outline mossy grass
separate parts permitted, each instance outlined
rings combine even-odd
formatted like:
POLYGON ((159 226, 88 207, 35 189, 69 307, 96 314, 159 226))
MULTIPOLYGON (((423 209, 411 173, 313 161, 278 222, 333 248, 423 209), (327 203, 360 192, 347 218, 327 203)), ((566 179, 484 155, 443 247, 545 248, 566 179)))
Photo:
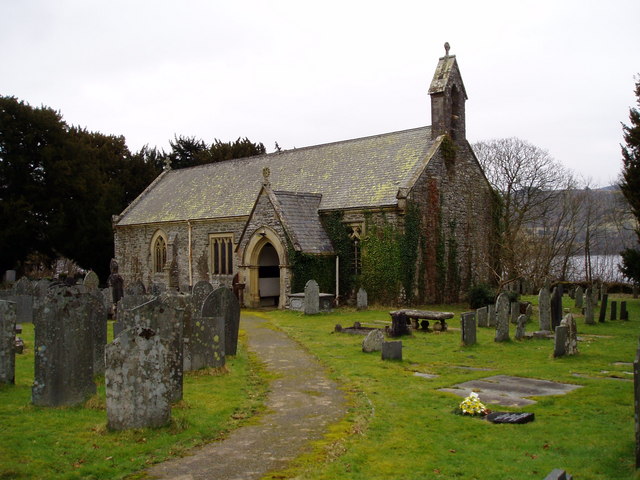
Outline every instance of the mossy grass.
POLYGON ((172 421, 168 427, 114 432, 106 429, 104 378, 97 378, 98 392, 83 405, 75 407, 51 408, 33 406, 30 402, 33 377, 33 325, 24 323, 22 337, 25 341, 25 353, 16 357, 16 385, 0 385, 0 479, 89 479, 136 478, 135 472, 169 457, 183 455, 189 448, 224 436, 231 430, 247 422, 261 410, 267 387, 266 376, 259 362, 248 353, 242 335, 238 355, 228 358, 225 369, 208 369, 187 373, 184 379, 184 399, 172 407, 172 421))
MULTIPOLYGON (((638 479, 634 466, 634 420, 632 366, 640 332, 640 302, 627 298, 631 321, 607 321, 589 326, 567 296, 563 304, 577 316, 580 355, 553 359, 553 340, 539 339, 513 340, 515 326, 511 325, 512 341, 501 343, 494 342, 495 329, 478 328, 478 344, 466 348, 460 344, 459 313, 469 310, 463 305, 432 305, 424 308, 457 313, 446 333, 416 333, 403 339, 403 361, 383 362, 379 353, 366 354, 361 351, 362 336, 333 333, 335 324, 349 326, 358 321, 365 325, 380 325, 389 320, 388 309, 381 308, 360 312, 346 309, 311 317, 288 311, 274 311, 267 314, 273 324, 286 331, 326 365, 334 378, 343 385, 351 400, 348 414, 311 453, 297 460, 287 471, 277 473, 286 478, 333 479, 410 479, 441 478, 514 479, 543 478, 555 468, 563 468, 579 479, 638 479), (536 404, 520 408, 510 408, 487 404, 493 410, 534 412, 537 420, 525 425, 495 425, 479 418, 452 414, 462 398, 438 390, 461 382, 499 374, 536 378, 583 386, 565 395, 535 398, 536 404), (431 380, 416 376, 416 372, 439 375, 431 380)), ((536 317, 526 326, 529 331, 538 330, 536 317)), ((537 297, 523 297, 529 301, 537 305, 537 297)))

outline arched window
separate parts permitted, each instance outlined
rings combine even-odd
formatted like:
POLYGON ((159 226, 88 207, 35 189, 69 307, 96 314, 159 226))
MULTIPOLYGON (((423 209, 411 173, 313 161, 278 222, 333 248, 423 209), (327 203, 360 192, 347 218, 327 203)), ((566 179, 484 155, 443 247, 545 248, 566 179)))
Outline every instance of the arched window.
POLYGON ((167 258, 167 243, 164 234, 158 231, 154 236, 152 240, 151 250, 153 266, 153 273, 163 273, 166 264, 167 258))

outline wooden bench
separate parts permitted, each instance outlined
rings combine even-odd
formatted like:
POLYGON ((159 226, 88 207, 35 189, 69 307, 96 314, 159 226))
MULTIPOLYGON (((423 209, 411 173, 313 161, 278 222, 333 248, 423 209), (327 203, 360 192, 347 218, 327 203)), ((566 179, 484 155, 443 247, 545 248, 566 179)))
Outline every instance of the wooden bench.
POLYGON ((438 321, 440 325, 440 331, 447 331, 447 325, 446 320, 454 317, 454 313, 448 312, 427 311, 411 309, 403 309, 401 310, 391 311, 390 315, 392 318, 392 331, 396 332, 400 335, 405 334, 406 326, 410 323, 413 329, 421 328, 424 330, 428 330, 430 320, 438 321), (404 325, 400 325, 403 323, 404 318, 404 325))

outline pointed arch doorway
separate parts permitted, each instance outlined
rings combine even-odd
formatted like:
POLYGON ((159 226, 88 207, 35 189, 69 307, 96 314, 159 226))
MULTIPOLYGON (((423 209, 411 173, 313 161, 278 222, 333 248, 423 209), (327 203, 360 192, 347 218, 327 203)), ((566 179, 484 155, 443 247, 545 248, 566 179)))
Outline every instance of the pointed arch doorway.
POLYGON ((268 227, 261 227, 254 232, 248 243, 243 256, 243 262, 245 270, 245 276, 248 280, 247 285, 248 306, 254 307, 274 306, 280 308, 284 308, 286 301, 288 271, 285 248, 277 233, 268 227))

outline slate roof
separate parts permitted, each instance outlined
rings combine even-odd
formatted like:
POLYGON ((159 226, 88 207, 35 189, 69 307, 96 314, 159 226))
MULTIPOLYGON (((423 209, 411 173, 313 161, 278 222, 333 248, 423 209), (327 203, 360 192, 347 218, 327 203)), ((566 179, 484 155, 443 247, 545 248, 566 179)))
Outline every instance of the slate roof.
POLYGON ((263 168, 268 167, 270 171, 270 183, 274 191, 309 192, 322 194, 319 210, 327 210, 397 205, 398 188, 409 188, 426 165, 433 152, 430 126, 414 129, 252 157, 163 172, 121 215, 116 225, 132 225, 149 223, 248 216, 264 181, 263 168))
POLYGON ((273 193, 279 205, 281 220, 293 244, 294 249, 307 253, 316 254, 332 254, 333 250, 331 242, 322 225, 318 213, 318 209, 322 196, 317 194, 275 191, 273 193))

